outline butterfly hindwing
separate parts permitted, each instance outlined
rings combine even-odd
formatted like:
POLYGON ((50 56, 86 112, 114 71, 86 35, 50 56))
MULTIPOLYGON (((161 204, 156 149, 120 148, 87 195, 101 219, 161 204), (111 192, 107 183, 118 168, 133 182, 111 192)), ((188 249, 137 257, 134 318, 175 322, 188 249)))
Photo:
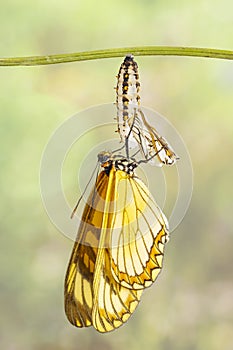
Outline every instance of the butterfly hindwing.
POLYGON ((109 253, 109 249, 104 248, 103 265, 100 274, 96 275, 96 278, 98 282, 98 293, 96 293, 96 301, 94 305, 92 316, 93 320, 93 324, 96 329, 101 332, 105 332, 110 331, 120 326, 127 321, 137 306, 141 297, 142 291, 140 291, 129 289, 123 286, 114 279, 111 272, 111 268, 110 264, 111 258, 109 253))
POLYGON ((142 289, 152 284, 157 277, 162 267, 162 263, 164 251, 164 244, 169 240, 168 229, 168 224, 166 218, 155 202, 148 189, 140 179, 135 176, 133 177, 128 176, 128 181, 122 181, 121 177, 125 178, 125 174, 118 171, 116 176, 118 177, 118 185, 117 192, 121 194, 120 188, 124 186, 125 198, 125 202, 122 210, 116 206, 115 210, 116 214, 112 229, 111 254, 112 261, 111 266, 113 275, 117 282, 128 288, 137 289, 142 289))

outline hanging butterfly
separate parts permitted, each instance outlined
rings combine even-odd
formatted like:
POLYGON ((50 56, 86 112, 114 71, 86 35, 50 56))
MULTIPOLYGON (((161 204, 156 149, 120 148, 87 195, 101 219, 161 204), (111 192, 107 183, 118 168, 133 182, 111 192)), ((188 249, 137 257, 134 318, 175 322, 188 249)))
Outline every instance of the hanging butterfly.
POLYGON ((139 147, 140 150, 143 157, 151 163, 155 165, 157 160, 157 165, 162 166, 163 164, 172 165, 179 159, 164 137, 160 136, 156 129, 148 123, 140 107, 140 100, 139 91, 140 87, 138 70, 138 66, 132 55, 127 55, 121 65, 117 78, 117 85, 116 89, 117 95, 116 101, 117 109, 117 115, 118 131, 123 142, 125 143, 127 156, 129 155, 129 148, 139 147))
POLYGON ((161 271, 164 253, 164 245, 169 240, 168 224, 165 216, 155 202, 146 185, 134 173, 138 163, 120 156, 115 156, 108 152, 102 152, 97 156, 103 170, 99 173, 92 191, 84 209, 80 225, 69 263, 65 279, 65 311, 68 319, 74 326, 81 327, 93 326, 98 332, 108 332, 117 328, 127 321, 139 303, 143 290, 148 287, 154 282, 161 271))

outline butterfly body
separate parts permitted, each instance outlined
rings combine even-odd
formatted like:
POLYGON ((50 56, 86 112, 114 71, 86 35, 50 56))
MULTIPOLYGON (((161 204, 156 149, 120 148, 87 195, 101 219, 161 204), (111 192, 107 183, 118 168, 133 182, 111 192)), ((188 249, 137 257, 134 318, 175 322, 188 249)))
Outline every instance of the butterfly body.
POLYGON ((87 327, 92 325, 100 332, 107 332, 117 328, 127 321, 139 303, 143 290, 154 282, 161 270, 164 251, 164 247, 169 237, 167 220, 153 199, 147 187, 135 174, 136 162, 122 157, 115 157, 107 152, 101 152, 98 157, 104 169, 99 173, 94 187, 85 206, 77 236, 72 252, 65 279, 65 312, 70 322, 77 327, 87 327))

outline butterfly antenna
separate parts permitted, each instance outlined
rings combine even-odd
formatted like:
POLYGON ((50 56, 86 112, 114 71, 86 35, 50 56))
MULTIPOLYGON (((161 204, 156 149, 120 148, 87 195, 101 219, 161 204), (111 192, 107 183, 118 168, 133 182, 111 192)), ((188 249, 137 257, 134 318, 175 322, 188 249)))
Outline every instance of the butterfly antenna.
POLYGON ((83 193, 82 194, 78 200, 71 214, 71 220, 74 216, 75 212, 76 212, 79 205, 89 185, 93 177, 98 166, 98 162, 95 167, 93 172, 92 173, 90 178, 87 184, 84 189, 83 193))
MULTIPOLYGON (((97 191, 93 191, 92 202, 92 207, 94 207, 94 203, 95 197, 97 191)), ((99 171, 97 171, 95 181, 95 185, 97 183, 97 179, 99 171)), ((100 163, 98 162, 95 168, 95 171, 99 165, 100 167, 100 163)), ((94 176, 94 173, 93 174, 94 176)), ((96 189, 96 186, 95 187, 96 189)))

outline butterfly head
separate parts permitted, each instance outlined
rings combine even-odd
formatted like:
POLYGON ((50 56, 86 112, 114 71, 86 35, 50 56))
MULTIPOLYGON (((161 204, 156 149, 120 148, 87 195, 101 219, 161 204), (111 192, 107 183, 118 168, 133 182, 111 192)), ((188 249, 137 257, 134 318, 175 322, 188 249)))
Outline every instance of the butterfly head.
POLYGON ((97 157, 98 157, 98 161, 103 168, 110 166, 112 163, 112 153, 108 151, 103 151, 99 153, 97 157))

